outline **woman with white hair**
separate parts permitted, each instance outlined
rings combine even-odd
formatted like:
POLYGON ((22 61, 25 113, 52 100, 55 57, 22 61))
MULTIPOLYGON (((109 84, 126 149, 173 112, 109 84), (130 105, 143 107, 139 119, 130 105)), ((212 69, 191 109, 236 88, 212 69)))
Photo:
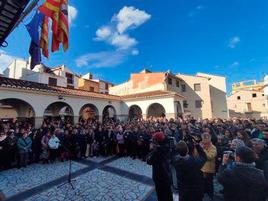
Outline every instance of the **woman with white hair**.
POLYGON ((245 146, 245 143, 240 139, 236 139, 238 138, 234 139, 231 141, 230 148, 234 151, 239 147, 245 146))

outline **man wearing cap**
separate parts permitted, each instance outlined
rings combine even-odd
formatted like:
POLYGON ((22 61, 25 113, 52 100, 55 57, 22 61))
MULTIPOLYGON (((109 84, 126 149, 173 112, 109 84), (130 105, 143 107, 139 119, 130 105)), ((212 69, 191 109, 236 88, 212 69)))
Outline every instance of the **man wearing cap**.
POLYGON ((166 137, 163 132, 157 132, 153 134, 153 143, 151 143, 150 147, 152 150, 149 154, 148 158, 147 159, 147 164, 152 165, 153 173, 152 177, 155 184, 155 188, 157 195, 158 201, 173 201, 173 198, 171 188, 171 181, 169 165, 167 160, 169 151, 168 143, 168 139, 166 137))

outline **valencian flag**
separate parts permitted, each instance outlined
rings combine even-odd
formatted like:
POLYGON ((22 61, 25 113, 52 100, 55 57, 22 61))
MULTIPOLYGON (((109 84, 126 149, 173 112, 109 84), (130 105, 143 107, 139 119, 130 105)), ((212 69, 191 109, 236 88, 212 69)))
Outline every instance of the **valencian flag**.
POLYGON ((59 13, 60 9, 60 6, 61 0, 45 0, 45 3, 39 7, 39 11, 42 13, 46 16, 47 16, 51 18, 53 17, 54 13, 59 13))
POLYGON ((41 54, 39 44, 39 28, 44 17, 43 13, 37 12, 33 18, 30 23, 26 25, 26 27, 28 31, 31 38, 31 44, 29 50, 29 52, 31 56, 31 63, 30 65, 32 70, 35 66, 36 65, 41 63, 41 54))
POLYGON ((47 58, 49 57, 48 46, 48 18, 49 17, 45 16, 43 21, 42 28, 40 43, 40 47, 42 50, 43 55, 47 58))
POLYGON ((59 43, 62 43, 64 51, 66 51, 67 50, 69 45, 68 43, 69 33, 68 16, 68 0, 61 0, 61 4, 59 16, 58 21, 57 34, 55 39, 53 40, 58 41, 58 43, 56 47, 56 50, 58 50, 59 43))
POLYGON ((59 50, 58 49, 61 42, 63 46, 65 52, 68 48, 69 27, 68 26, 68 0, 46 0, 44 4, 43 5, 39 7, 39 11, 43 13, 46 16, 52 19, 52 48, 51 46, 52 52, 59 50))

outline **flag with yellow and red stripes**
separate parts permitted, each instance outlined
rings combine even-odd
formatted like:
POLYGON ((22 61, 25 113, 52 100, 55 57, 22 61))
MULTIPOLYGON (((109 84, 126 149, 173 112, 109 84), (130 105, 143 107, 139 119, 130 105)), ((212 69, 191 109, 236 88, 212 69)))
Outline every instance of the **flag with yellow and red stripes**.
POLYGON ((48 58, 49 57, 48 46, 48 18, 49 17, 45 16, 43 21, 41 34, 40 43, 40 47, 42 50, 43 55, 48 58))
POLYGON ((39 7, 39 11, 44 14, 44 15, 49 17, 52 18, 54 14, 55 13, 59 13, 60 11, 61 0, 45 0, 44 4, 43 4, 39 7))

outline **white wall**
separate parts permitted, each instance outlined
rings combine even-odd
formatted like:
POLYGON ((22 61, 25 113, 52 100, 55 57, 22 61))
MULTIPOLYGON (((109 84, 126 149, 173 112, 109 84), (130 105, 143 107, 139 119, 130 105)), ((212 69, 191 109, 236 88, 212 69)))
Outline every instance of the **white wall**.
POLYGON ((198 76, 202 76, 210 78, 209 79, 210 91, 211 99, 212 113, 212 117, 221 118, 225 119, 228 118, 227 97, 226 92, 226 78, 222 76, 218 76, 209 74, 201 73, 197 73, 198 76))

